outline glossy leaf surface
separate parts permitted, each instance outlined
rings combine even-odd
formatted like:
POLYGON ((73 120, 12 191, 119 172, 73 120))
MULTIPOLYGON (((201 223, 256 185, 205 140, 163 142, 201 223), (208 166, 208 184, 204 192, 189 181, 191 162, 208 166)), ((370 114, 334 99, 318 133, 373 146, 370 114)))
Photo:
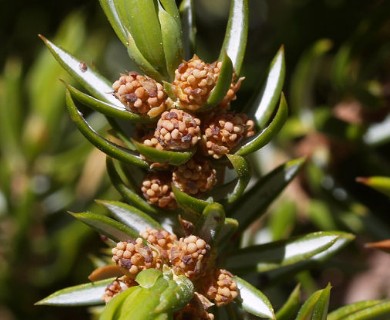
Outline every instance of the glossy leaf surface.
POLYGON ((186 60, 189 60, 193 56, 195 48, 195 39, 196 33, 194 8, 193 5, 193 0, 183 0, 180 5, 181 21, 182 23, 183 39, 184 55, 186 60))
POLYGON ((251 314, 262 318, 271 319, 275 319, 273 308, 267 297, 259 290, 244 280, 238 277, 233 277, 236 282, 239 290, 239 294, 241 305, 243 309, 251 314))
POLYGON ((326 320, 330 294, 330 284, 325 289, 317 291, 310 296, 303 305, 299 311, 298 315, 296 320, 326 320))
POLYGON ((115 6, 115 1, 113 0, 99 0, 101 6, 107 18, 116 34, 121 42, 126 46, 127 46, 127 32, 124 27, 119 16, 115 6))
POLYGON ((244 156, 254 152, 260 149, 264 146, 271 141, 271 139, 275 137, 282 127, 287 119, 288 115, 288 109, 286 101, 282 93, 278 110, 275 116, 267 127, 259 133, 254 136, 250 141, 246 143, 239 148, 235 154, 237 155, 244 156))
POLYGON ((174 280, 169 276, 163 275, 160 271, 153 269, 147 269, 137 275, 136 281, 140 284, 128 293, 127 290, 113 298, 107 305, 102 314, 100 320, 157 320, 172 319, 173 312, 180 309, 186 305, 193 295, 193 287, 192 282, 183 276, 179 276, 174 280))
POLYGON ((93 144, 99 149, 108 155, 112 157, 130 164, 145 168, 149 167, 148 164, 132 151, 124 148, 113 143, 104 138, 91 128, 77 108, 75 104, 69 91, 67 91, 66 96, 66 101, 67 105, 71 118, 77 126, 81 133, 93 144))
POLYGON ((230 216, 238 221, 240 225, 239 230, 243 230, 251 223, 261 216, 265 211, 269 204, 277 197, 296 175, 304 163, 304 159, 299 159, 291 160, 275 169, 262 178, 247 192, 242 196, 240 202, 233 205, 229 210, 230 216))
POLYGON ((230 58, 227 54, 223 54, 221 58, 222 65, 220 71, 216 84, 212 91, 207 99, 206 106, 201 109, 206 110, 216 106, 216 105, 222 101, 230 87, 232 81, 233 73, 233 67, 232 62, 230 58))
POLYGON ((144 231, 148 228, 155 229, 162 229, 161 225, 147 214, 136 208, 122 202, 116 201, 107 201, 99 200, 98 203, 106 207, 116 219, 121 222, 125 225, 132 229, 139 234, 144 231))
POLYGON ((96 111, 108 116, 139 123, 145 122, 149 122, 152 120, 149 118, 140 116, 140 115, 131 112, 126 109, 124 105, 120 108, 119 106, 108 103, 97 99, 85 94, 77 89, 70 85, 66 85, 66 86, 73 98, 96 111))
POLYGON ((158 5, 156 0, 136 0, 132 1, 124 0, 115 0, 115 5, 119 16, 125 28, 128 32, 142 56, 161 74, 166 75, 165 57, 163 48, 163 44, 161 28, 158 16, 158 5))
POLYGON ((130 239, 134 239, 138 237, 139 233, 135 230, 115 220, 105 216, 88 212, 84 212, 82 213, 71 213, 73 217, 84 223, 92 228, 99 233, 102 234, 115 241, 126 241, 130 239))
POLYGON ((311 260, 319 260, 334 253, 334 251, 349 242, 354 238, 351 234, 339 232, 317 232, 303 236, 286 240, 269 243, 261 245, 256 245, 241 249, 229 257, 227 261, 227 265, 228 269, 233 271, 246 270, 255 270, 262 272, 302 262, 308 263, 311 260))
POLYGON ((242 63, 244 58, 247 40, 248 32, 248 0, 232 0, 231 3, 229 18, 224 40, 221 51, 220 59, 222 59, 225 51, 232 61, 234 69, 237 75, 239 75, 241 70, 242 63))
POLYGON ((254 117, 256 120, 259 127, 262 128, 266 125, 271 118, 273 114, 279 100, 281 94, 285 76, 285 70, 284 49, 285 48, 281 47, 271 63, 267 78, 265 82, 264 87, 262 93, 254 103, 255 109, 254 117))
POLYGON ((74 78, 88 91, 96 98, 109 103, 115 105, 119 108, 123 108, 122 103, 114 97, 111 93, 113 90, 108 80, 107 80, 95 71, 90 68, 85 66, 85 62, 77 59, 67 52, 59 47, 58 47, 42 36, 40 36, 48 48, 55 58, 68 73, 74 78))
POLYGON ((38 305, 70 306, 81 306, 103 304, 102 296, 107 285, 111 283, 115 279, 107 279, 100 281, 74 286, 63 289, 56 292, 36 303, 38 305))
POLYGON ((232 155, 228 154, 227 156, 238 176, 237 184, 235 186, 232 192, 227 195, 228 203, 232 203, 239 199, 244 192, 249 182, 251 175, 249 164, 245 158, 237 155, 232 155))
POLYGON ((192 156, 195 150, 191 151, 175 151, 159 150, 153 147, 151 147, 133 140, 132 141, 139 153, 140 153, 147 159, 152 162, 164 163, 171 164, 177 166, 181 165, 187 162, 192 156))
POLYGON ((176 200, 179 206, 181 207, 189 213, 195 215, 195 217, 199 217, 203 212, 203 211, 207 206, 209 203, 206 201, 199 199, 193 197, 184 192, 183 192, 178 188, 172 185, 172 189, 174 193, 175 197, 176 200))

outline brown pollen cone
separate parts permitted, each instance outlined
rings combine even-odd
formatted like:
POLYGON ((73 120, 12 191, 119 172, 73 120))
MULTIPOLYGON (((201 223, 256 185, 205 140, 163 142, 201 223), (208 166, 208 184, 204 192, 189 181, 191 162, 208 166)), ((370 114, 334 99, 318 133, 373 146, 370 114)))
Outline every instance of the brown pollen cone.
POLYGON ((114 82, 112 86, 114 90, 114 96, 120 100, 126 107, 126 108, 132 112, 143 115, 147 115, 152 118, 156 117, 166 109, 166 104, 167 96, 163 89, 162 85, 149 77, 141 75, 135 72, 130 72, 127 74, 123 74, 118 80, 114 82))
POLYGON ((162 114, 157 124, 155 131, 154 136, 165 150, 175 150, 182 151, 187 150, 195 146, 200 139, 200 120, 188 113, 178 109, 172 109, 162 114))
POLYGON ((171 178, 168 172, 152 172, 147 174, 142 183, 141 190, 145 199, 151 204, 155 205, 161 208, 169 209, 173 209, 177 206, 171 186, 171 178))
POLYGON ((239 144, 243 138, 247 138, 254 135, 254 121, 247 118, 247 115, 241 113, 237 114, 230 112, 223 112, 215 114, 205 122, 203 130, 202 143, 202 148, 205 154, 214 158, 218 159, 227 154, 239 144))
POLYGON ((202 292, 207 298, 214 302, 218 306, 226 305, 234 300, 238 295, 238 290, 237 285, 233 278, 233 275, 229 271, 222 269, 216 269, 210 277, 205 277, 204 284, 204 292, 202 292))
POLYGON ((194 55, 193 58, 180 64, 175 73, 175 78, 173 82, 173 86, 174 92, 178 99, 181 107, 188 110, 195 111, 204 106, 211 91, 215 86, 220 70, 221 63, 217 62, 209 64, 201 60, 198 56, 194 55))
POLYGON ((184 238, 180 238, 171 248, 169 252, 170 262, 176 274, 183 274, 187 276, 191 280, 195 279, 202 275, 207 266, 207 259, 209 255, 210 251, 210 246, 202 239, 194 235, 189 236, 184 238))
POLYGON ((135 240, 131 240, 124 242, 118 242, 116 246, 112 250, 113 255, 112 260, 119 266, 126 270, 126 275, 134 279, 136 275, 143 270, 155 267, 159 268, 160 266, 156 264, 158 256, 158 252, 154 251, 148 246, 144 244, 144 240, 142 238, 138 238, 135 240))
POLYGON ((184 192, 193 195, 197 195, 201 193, 207 192, 213 188, 217 181, 216 170, 212 167, 210 162, 206 160, 200 160, 190 159, 186 164, 176 167, 172 175, 172 180, 175 186, 184 192))

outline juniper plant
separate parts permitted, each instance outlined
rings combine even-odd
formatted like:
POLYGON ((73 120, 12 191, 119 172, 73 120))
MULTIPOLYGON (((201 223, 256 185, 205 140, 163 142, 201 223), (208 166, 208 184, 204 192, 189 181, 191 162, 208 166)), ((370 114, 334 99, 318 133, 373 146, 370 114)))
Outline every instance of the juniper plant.
MULTIPOLYGON (((262 90, 246 105, 234 104, 243 79, 241 72, 248 30, 248 0, 232 0, 225 38, 218 59, 213 62, 206 62, 194 52, 195 31, 192 1, 184 0, 178 9, 174 0, 100 0, 100 4, 113 28, 138 70, 122 73, 116 81, 108 81, 95 70, 45 38, 41 37, 55 58, 90 94, 85 93, 66 83, 66 104, 72 120, 88 140, 107 155, 107 171, 113 185, 121 195, 122 201, 98 200, 110 215, 103 215, 90 212, 72 213, 74 217, 103 235, 109 249, 104 256, 96 260, 96 269, 91 273, 89 283, 60 290, 37 303, 49 305, 99 305, 99 319, 177 319, 248 319, 253 316, 270 319, 324 319, 327 313, 330 285, 312 295, 297 314, 299 289, 295 290, 284 306, 276 315, 269 300, 255 285, 246 281, 259 274, 270 281, 292 274, 332 255, 354 238, 351 234, 340 232, 319 232, 272 243, 243 245, 242 237, 249 226, 263 214, 269 205, 295 177, 305 160, 301 158, 290 160, 260 178, 251 177, 249 156, 257 152, 273 139, 287 119, 288 109, 282 90, 285 72, 284 51, 282 46, 272 61, 262 90), (94 130, 79 111, 80 104, 104 114, 112 129, 105 137, 94 130)), ((336 314, 333 319, 342 319, 343 315, 336 314)))

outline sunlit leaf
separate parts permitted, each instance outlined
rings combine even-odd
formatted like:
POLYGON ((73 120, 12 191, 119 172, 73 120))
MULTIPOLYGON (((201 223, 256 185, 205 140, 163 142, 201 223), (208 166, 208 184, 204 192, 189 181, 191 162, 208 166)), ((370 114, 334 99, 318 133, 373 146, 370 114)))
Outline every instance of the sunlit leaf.
POLYGON ((224 40, 221 51, 220 58, 221 60, 225 52, 226 52, 233 62, 233 66, 237 75, 239 75, 241 70, 242 63, 244 58, 247 40, 248 30, 248 0, 232 0, 231 3, 229 18, 224 40))
POLYGON ((153 147, 148 146, 142 143, 137 142, 136 140, 132 140, 132 141, 139 153, 143 155, 147 159, 152 162, 156 162, 160 163, 171 164, 177 166, 181 165, 185 163, 194 155, 195 149, 190 151, 179 151, 159 150, 153 147))
POLYGON ((273 170, 261 179, 247 192, 242 196, 239 202, 237 202, 229 209, 230 217, 238 220, 240 225, 239 230, 243 230, 251 223, 261 216, 265 211, 269 204, 277 197, 296 175, 304 163, 304 159, 300 158, 299 159, 291 160, 273 170))
POLYGON ((102 151, 108 155, 119 160, 141 167, 146 168, 150 166, 145 161, 141 159, 139 155, 128 149, 126 149, 111 142, 101 136, 89 126, 76 106, 69 91, 67 89, 66 97, 66 101, 67 105, 71 118, 77 126, 81 133, 93 144, 102 151))
POLYGON ((109 81, 93 70, 82 61, 77 59, 67 52, 59 47, 56 46, 44 37, 40 35, 40 37, 44 42, 55 58, 70 75, 74 78, 87 90, 96 98, 111 104, 115 105, 119 108, 123 108, 123 104, 111 94, 113 90, 109 81))
POLYGON ((126 47, 127 45, 127 33, 122 23, 115 6, 115 1, 113 0, 99 0, 101 6, 103 10, 113 29, 120 40, 126 47))
POLYGON ((115 0, 115 5, 119 16, 125 28, 133 39, 136 46, 142 55, 151 65, 155 67, 158 72, 162 74, 166 74, 164 50, 163 49, 161 26, 158 17, 158 6, 155 0, 136 0, 132 1, 122 0, 115 0))
POLYGON ((176 201, 180 207, 182 207, 186 212, 190 214, 195 215, 195 217, 200 217, 200 216, 209 203, 206 201, 199 199, 193 197, 182 191, 178 188, 173 185, 172 189, 174 193, 176 201))
POLYGON ((275 319, 273 308, 267 297, 259 290, 244 280, 238 277, 234 277, 235 282, 236 281, 239 292, 240 302, 243 309, 251 314, 262 318, 271 319, 275 319))
POLYGON ((162 226, 155 220, 147 214, 136 208, 122 202, 116 201, 109 201, 99 200, 98 202, 107 208, 116 219, 135 231, 136 232, 140 233, 144 231, 148 228, 155 229, 162 229, 162 226))
POLYGON ((233 73, 233 67, 232 62, 229 56, 225 52, 225 54, 221 56, 221 60, 222 64, 219 76, 215 86, 211 92, 208 98, 205 107, 201 110, 206 110, 215 106, 222 101, 230 87, 232 81, 233 73))
POLYGON ((154 67, 144 56, 140 51, 135 41, 130 33, 128 33, 127 36, 127 49, 129 56, 133 61, 139 68, 141 70, 147 75, 157 81, 161 81, 165 79, 165 76, 154 67))
POLYGON ((353 237, 351 234, 339 232, 317 232, 303 236, 286 240, 277 241, 265 244, 252 246, 241 249, 232 254, 226 261, 228 269, 233 271, 238 270, 255 270, 262 272, 302 262, 308 263, 311 260, 319 260, 333 253, 335 249, 339 249, 343 245, 351 241, 353 237))
POLYGON ((163 275, 160 271, 153 269, 146 269, 137 275, 136 281, 140 284, 127 294, 127 290, 113 298, 107 305, 101 316, 100 320, 150 320, 154 319, 158 320, 171 319, 174 312, 185 306, 192 297, 194 288, 192 282, 184 276, 178 276, 174 279, 168 275, 163 275))
POLYGON ((71 213, 73 217, 84 223, 92 228, 96 231, 102 234, 115 241, 126 241, 130 239, 134 239, 138 237, 139 233, 135 230, 125 225, 124 224, 106 216, 89 212, 85 212, 81 213, 71 213))
POLYGON ((193 0, 183 0, 180 5, 181 20, 182 24, 183 36, 183 43, 185 59, 188 60, 193 56, 195 47, 195 43, 196 29, 194 20, 195 18, 193 3, 193 0))
POLYGON ((256 120, 259 127, 262 128, 268 123, 274 113, 276 107, 281 95, 285 76, 285 70, 284 49, 285 48, 281 47, 271 63, 267 78, 265 82, 263 90, 259 96, 254 103, 252 109, 254 109, 254 117, 256 120))
POLYGON ((140 115, 131 112, 126 109, 123 104, 121 109, 119 106, 108 103, 97 99, 85 94, 77 89, 70 85, 66 85, 66 86, 73 98, 85 105, 99 112, 108 116, 122 119, 130 121, 140 123, 145 122, 149 122, 153 121, 149 118, 140 116, 140 115))
POLYGON ((278 110, 275 116, 272 120, 270 124, 263 130, 257 134, 246 143, 238 148, 236 155, 244 156, 254 152, 260 149, 264 146, 271 141, 271 139, 275 137, 282 127, 287 119, 288 113, 288 109, 286 101, 282 93, 278 110))
POLYGON ((67 306, 81 306, 103 304, 104 302, 102 298, 105 288, 115 279, 107 279, 105 280, 99 281, 70 287, 60 290, 43 299, 36 303, 38 305, 44 305, 67 306))
POLYGON ((299 311, 296 320, 327 320, 327 313, 329 301, 330 293, 331 286, 329 284, 325 289, 317 291, 310 296, 303 305, 299 311))
POLYGON ((248 184, 251 177, 251 173, 250 171, 249 164, 246 159, 240 156, 236 155, 232 155, 228 154, 227 156, 238 176, 237 184, 235 186, 232 192, 227 195, 228 203, 232 203, 239 199, 244 192, 248 184))

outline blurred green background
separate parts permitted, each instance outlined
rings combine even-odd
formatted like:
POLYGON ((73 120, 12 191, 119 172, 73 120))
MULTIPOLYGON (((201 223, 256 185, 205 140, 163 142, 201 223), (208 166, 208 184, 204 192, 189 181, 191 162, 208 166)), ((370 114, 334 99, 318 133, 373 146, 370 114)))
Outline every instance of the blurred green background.
MULTIPOLYGON (((364 248, 365 243, 390 238, 389 198, 357 181, 356 177, 377 176, 390 176, 390 2, 382 0, 250 0, 250 25, 248 47, 243 70, 246 79, 235 106, 242 106, 260 87, 269 64, 281 44, 285 46, 287 69, 285 91, 290 107, 290 119, 276 140, 253 158, 258 176, 265 173, 286 159, 304 155, 310 159, 301 175, 270 209, 269 216, 254 227, 259 241, 276 240, 314 230, 346 230, 358 236, 355 244, 321 267, 299 274, 296 280, 284 282, 277 287, 269 287, 259 279, 259 283, 276 306, 281 304, 298 278, 307 294, 331 281, 333 285, 333 307, 357 299, 389 297, 389 271, 382 267, 390 262, 388 255, 364 248), (359 281, 371 281, 370 290, 361 285, 359 281)), ((109 184, 105 171, 104 156, 89 145, 68 119, 64 105, 64 89, 59 79, 71 81, 46 50, 37 35, 42 34, 97 68, 113 82, 121 72, 131 70, 132 66, 125 52, 106 21, 97 1, 24 1, 0 2, 0 30, 2 42, 0 54, 0 319, 87 319, 88 311, 81 308, 66 309, 34 306, 34 302, 63 287, 85 282, 92 267, 91 256, 99 253, 103 246, 98 236, 70 217, 66 211, 101 210, 93 203, 96 198, 115 199, 119 197, 109 184)), ((198 37, 197 53, 207 61, 217 59, 224 34, 229 5, 227 0, 195 0, 197 9, 198 37)), ((87 116, 95 128, 103 132, 107 129, 100 115, 92 113, 87 116)))

